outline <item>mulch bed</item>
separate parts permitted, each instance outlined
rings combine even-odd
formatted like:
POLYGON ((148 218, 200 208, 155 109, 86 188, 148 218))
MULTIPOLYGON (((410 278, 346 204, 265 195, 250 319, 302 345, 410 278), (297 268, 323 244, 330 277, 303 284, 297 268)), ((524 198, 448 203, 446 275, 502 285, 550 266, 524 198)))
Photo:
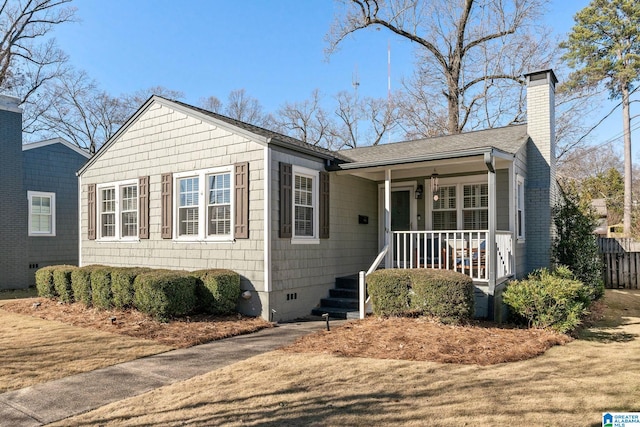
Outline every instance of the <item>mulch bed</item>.
POLYGON ((251 333, 265 328, 272 327, 272 324, 260 318, 253 318, 240 315, 224 316, 199 315, 176 319, 166 323, 160 322, 147 315, 134 310, 102 310, 94 308, 88 308, 81 303, 65 304, 53 300, 42 298, 32 298, 17 300, 9 300, 3 303, 2 309, 11 312, 33 316, 48 320, 53 320, 81 327, 90 328, 143 339, 147 339, 178 348, 183 348, 237 335, 251 333))
POLYGON ((309 352, 330 354, 339 356, 438 362, 449 363, 488 365, 523 360, 535 357, 543 353, 552 346, 565 344, 573 339, 568 336, 545 330, 507 327, 486 322, 477 322, 463 326, 444 325, 429 319, 421 318, 382 318, 370 317, 365 320, 350 322, 329 331, 323 331, 303 337, 283 350, 290 352, 299 353, 309 352))

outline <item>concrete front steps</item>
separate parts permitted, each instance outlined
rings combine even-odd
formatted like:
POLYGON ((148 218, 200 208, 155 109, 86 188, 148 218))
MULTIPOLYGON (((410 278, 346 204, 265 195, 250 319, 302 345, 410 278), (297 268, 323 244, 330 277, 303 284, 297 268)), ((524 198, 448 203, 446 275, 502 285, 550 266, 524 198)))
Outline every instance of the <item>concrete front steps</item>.
POLYGON ((358 274, 354 275, 336 278, 334 288, 330 290, 329 297, 321 299, 320 306, 312 309, 312 315, 317 316, 321 316, 324 314, 328 314, 330 318, 337 319, 358 319, 359 315, 358 304, 359 304, 358 285, 358 274))

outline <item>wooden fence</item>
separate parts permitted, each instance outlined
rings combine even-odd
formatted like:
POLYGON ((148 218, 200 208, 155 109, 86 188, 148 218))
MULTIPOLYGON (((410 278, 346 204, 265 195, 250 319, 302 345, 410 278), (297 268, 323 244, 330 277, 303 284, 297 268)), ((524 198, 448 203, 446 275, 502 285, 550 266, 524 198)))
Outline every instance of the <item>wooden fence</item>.
POLYGON ((606 288, 617 288, 640 289, 640 243, 631 238, 598 238, 598 244, 604 267, 604 279, 606 288))

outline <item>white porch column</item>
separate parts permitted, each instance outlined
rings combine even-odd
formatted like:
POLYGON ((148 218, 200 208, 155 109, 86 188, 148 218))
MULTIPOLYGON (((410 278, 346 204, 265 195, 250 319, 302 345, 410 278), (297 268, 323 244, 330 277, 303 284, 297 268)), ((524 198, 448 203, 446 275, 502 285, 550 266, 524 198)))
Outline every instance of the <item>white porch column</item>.
POLYGON ((497 259, 496 260, 497 247, 496 239, 497 217, 496 177, 495 168, 495 159, 491 153, 485 153, 485 161, 488 171, 488 239, 487 252, 488 274, 488 279, 489 295, 493 295, 495 291, 496 281, 497 259))
POLYGON ((384 214, 385 216, 384 221, 385 243, 389 248, 389 249, 385 258, 385 268, 392 268, 394 254, 393 253, 391 222, 391 172, 390 168, 385 170, 384 205, 384 214))

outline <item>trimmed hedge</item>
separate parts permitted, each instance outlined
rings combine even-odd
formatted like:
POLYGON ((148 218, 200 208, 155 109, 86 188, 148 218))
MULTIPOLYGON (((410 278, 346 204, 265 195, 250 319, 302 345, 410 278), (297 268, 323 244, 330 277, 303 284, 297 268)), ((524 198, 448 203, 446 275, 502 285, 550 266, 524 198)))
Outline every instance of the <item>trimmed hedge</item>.
POLYGON ((241 293, 240 282, 240 275, 234 271, 223 269, 212 269, 192 272, 190 274, 197 278, 196 294, 198 303, 198 308, 206 313, 222 315, 233 313, 241 293))
POLYGON ((91 273, 94 270, 98 268, 104 268, 104 266, 96 265, 90 265, 76 268, 71 274, 72 288, 74 295, 75 302, 81 302, 88 307, 92 305, 91 273))
POLYGON ((155 271, 139 274, 134 281, 134 304, 137 309, 153 316, 159 320, 166 321, 170 318, 187 314, 195 310, 196 304, 196 278, 188 273, 172 271, 155 271))
POLYGON ((140 274, 150 271, 150 269, 144 268, 126 268, 113 268, 111 274, 111 289, 113 297, 113 304, 115 308, 122 309, 132 307, 134 300, 134 279, 140 274))
POLYGON ((456 323, 462 320, 473 318, 475 313, 474 290, 473 280, 467 275, 453 271, 443 270, 419 269, 411 272, 413 295, 411 301, 412 308, 423 315, 434 316, 447 323, 456 323))
POLYGON ((424 315, 438 317, 442 322, 454 323, 470 319, 474 316, 474 286, 471 278, 461 273, 443 270, 423 269, 386 269, 377 271, 368 276, 367 281, 368 290, 372 300, 374 313, 379 316, 424 315))
POLYGON ((396 316, 409 314, 411 310, 410 298, 411 282, 411 277, 410 270, 402 269, 386 269, 376 271, 369 275, 367 279, 367 288, 372 301, 373 311, 377 316, 396 316))
POLYGON ((590 287, 575 279, 571 271, 566 267, 561 266, 552 271, 541 269, 530 274, 527 279, 510 282, 503 294, 503 301, 517 317, 526 321, 530 327, 543 328, 549 328, 562 333, 572 330, 580 324, 582 316, 586 314, 591 301, 591 291, 590 287))
POLYGON ((53 280, 55 289, 60 301, 67 303, 74 302, 74 295, 72 287, 72 272, 78 267, 67 265, 59 265, 61 266, 56 266, 53 272, 53 280))
POLYGON ((40 297, 51 298, 56 297, 57 295, 54 282, 53 273, 57 266, 48 266, 38 269, 35 273, 35 277, 37 292, 40 297))
POLYGON ((90 276, 92 303, 95 307, 107 310, 113 308, 113 295, 111 289, 111 268, 107 267, 99 267, 91 270, 90 276))

